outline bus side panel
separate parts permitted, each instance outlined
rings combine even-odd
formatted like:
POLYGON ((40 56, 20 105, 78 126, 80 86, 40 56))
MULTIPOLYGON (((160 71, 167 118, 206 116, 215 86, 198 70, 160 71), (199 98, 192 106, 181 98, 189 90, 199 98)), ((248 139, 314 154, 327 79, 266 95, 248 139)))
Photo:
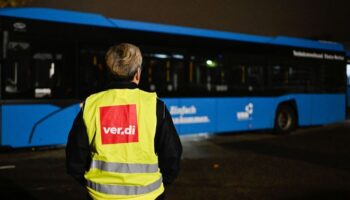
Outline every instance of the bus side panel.
POLYGON ((190 98, 172 99, 163 99, 166 103, 171 115, 176 128, 181 135, 196 133, 206 133, 211 132, 211 133, 216 131, 217 118, 216 113, 216 102, 215 98, 190 98))
POLYGON ((253 119, 252 117, 252 113, 248 112, 247 110, 249 106, 250 100, 249 98, 222 98, 217 100, 218 107, 217 114, 218 118, 217 131, 219 132, 238 131, 247 130, 251 124, 253 119))
POLYGON ((298 95, 288 95, 295 99, 296 99, 297 105, 298 116, 299 120, 298 122, 299 126, 319 125, 323 124, 327 124, 341 121, 345 119, 345 95, 331 94, 302 94, 298 95))
POLYGON ((312 123, 312 99, 311 95, 300 95, 296 94, 298 95, 290 95, 284 96, 279 98, 279 102, 281 102, 289 100, 295 100, 296 102, 296 107, 298 119, 298 126, 304 126, 311 125, 312 123))
POLYGON ((177 130, 181 135, 197 133, 210 133, 219 132, 242 131, 256 129, 262 129, 273 128, 276 105, 276 100, 273 98, 186 98, 174 99, 164 99, 171 114, 177 130))
POLYGON ((277 107, 277 102, 276 98, 270 98, 266 97, 268 98, 251 98, 251 101, 250 101, 253 105, 253 111, 252 118, 253 124, 248 128, 253 129, 270 129, 274 128, 274 124, 275 114, 277 107))
POLYGON ((4 105, 2 114, 3 124, 3 132, 2 145, 14 147, 23 147, 40 146, 66 144, 67 136, 72 124, 73 120, 79 109, 79 105, 76 105, 61 109, 58 107, 50 105, 35 105, 4 105))
POLYGON ((74 120, 76 116, 80 109, 79 104, 75 104, 58 110, 58 112, 52 113, 52 115, 47 118, 38 125, 32 137, 31 144, 44 145, 53 145, 66 144, 67 142, 69 132, 72 126, 74 120), (50 129, 52 131, 46 131, 50 129))
POLYGON ((345 109, 346 105, 345 100, 345 95, 339 95, 333 94, 335 95, 329 94, 331 95, 312 95, 312 121, 311 125, 316 125, 327 124, 341 121, 346 119, 345 118, 346 114, 345 109))

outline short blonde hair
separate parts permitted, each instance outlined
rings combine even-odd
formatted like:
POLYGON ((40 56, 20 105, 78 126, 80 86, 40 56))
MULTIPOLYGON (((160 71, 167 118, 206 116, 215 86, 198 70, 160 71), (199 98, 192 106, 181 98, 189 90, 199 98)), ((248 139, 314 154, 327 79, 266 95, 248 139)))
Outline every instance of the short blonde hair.
POLYGON ((106 61, 108 68, 111 73, 119 78, 130 80, 132 80, 137 71, 141 66, 142 62, 142 57, 140 49, 136 46, 132 44, 126 43, 121 43, 121 44, 110 47, 107 53, 106 54, 106 61))

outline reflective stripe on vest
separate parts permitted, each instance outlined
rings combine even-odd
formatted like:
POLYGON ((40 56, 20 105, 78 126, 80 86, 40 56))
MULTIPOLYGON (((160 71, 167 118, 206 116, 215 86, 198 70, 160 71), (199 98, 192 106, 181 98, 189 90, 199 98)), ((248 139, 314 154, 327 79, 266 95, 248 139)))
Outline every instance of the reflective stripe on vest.
POLYGON ((161 186, 162 182, 162 178, 161 176, 158 180, 148 185, 144 186, 122 186, 118 185, 102 184, 95 183, 91 181, 87 180, 87 186, 101 193, 103 193, 111 195, 138 195, 148 193, 153 191, 157 189, 161 186))
POLYGON ((123 163, 111 162, 107 162, 99 160, 93 160, 91 164, 90 168, 95 168, 104 171, 112 172, 127 173, 154 173, 158 172, 158 164, 133 164, 123 163))

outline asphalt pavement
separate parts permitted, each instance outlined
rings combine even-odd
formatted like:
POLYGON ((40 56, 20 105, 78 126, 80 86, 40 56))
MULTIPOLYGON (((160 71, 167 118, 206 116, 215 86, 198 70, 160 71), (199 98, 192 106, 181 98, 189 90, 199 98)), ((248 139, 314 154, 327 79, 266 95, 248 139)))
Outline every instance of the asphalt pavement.
MULTIPOLYGON (((240 133, 228 133, 217 135, 209 135, 181 136, 184 150, 182 162, 182 168, 178 178, 175 183, 166 189, 166 196, 168 200, 214 200, 218 199, 259 200, 326 199, 339 200, 350 200, 350 121, 341 123, 318 127, 301 128, 288 135, 276 135, 269 131, 248 132, 240 133)), ((34 199, 38 200, 79 199, 85 199, 86 194, 84 189, 65 173, 65 160, 64 147, 59 148, 27 149, 4 151, 0 152, 0 199, 34 199)))

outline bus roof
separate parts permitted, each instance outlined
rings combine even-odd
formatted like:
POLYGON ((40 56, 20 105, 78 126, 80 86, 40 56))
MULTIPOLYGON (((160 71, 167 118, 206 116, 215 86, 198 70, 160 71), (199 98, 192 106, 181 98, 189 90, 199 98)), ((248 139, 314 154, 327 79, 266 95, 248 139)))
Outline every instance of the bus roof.
POLYGON ((142 22, 129 20, 111 19, 111 20, 115 25, 116 27, 124 29, 128 29, 145 31, 163 33, 180 35, 195 36, 212 38, 232 40, 247 42, 266 43, 273 38, 268 37, 236 33, 220 31, 205 29, 186 27, 171 25, 160 24, 147 22, 142 22))
POLYGON ((104 16, 99 14, 62 10, 47 8, 8 8, 4 9, 0 9, 0 16, 3 16, 42 20, 58 22, 97 26, 115 28, 162 33, 180 35, 192 36, 221 39, 237 41, 278 45, 324 50, 339 51, 344 51, 344 46, 338 43, 317 41, 298 38, 287 37, 283 36, 271 37, 262 36, 221 31, 197 28, 185 27, 179 26, 137 21, 107 18, 104 16))
POLYGON ((90 25, 106 27, 114 27, 114 25, 102 15, 91 13, 87 13, 71 11, 54 9, 46 8, 6 8, 4 9, 0 9, 0 16, 16 17, 21 18, 50 21, 66 23, 80 24, 85 25, 90 25))

